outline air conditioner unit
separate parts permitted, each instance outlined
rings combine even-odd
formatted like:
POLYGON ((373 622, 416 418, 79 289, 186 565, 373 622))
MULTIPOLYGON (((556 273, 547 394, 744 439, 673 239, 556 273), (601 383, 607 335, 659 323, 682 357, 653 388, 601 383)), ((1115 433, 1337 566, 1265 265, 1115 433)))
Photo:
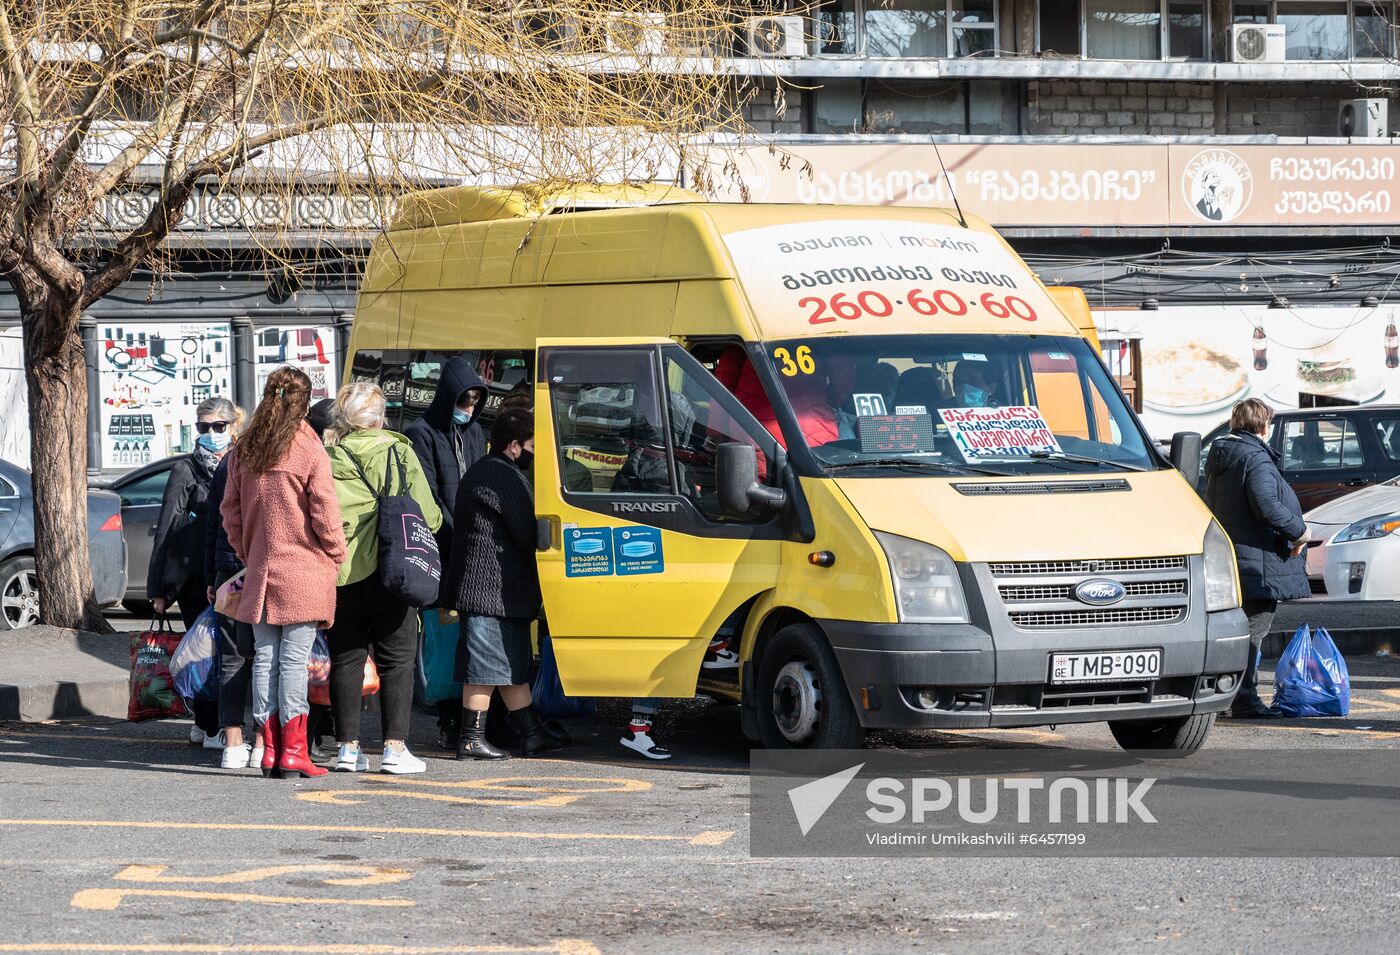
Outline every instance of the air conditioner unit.
POLYGON ((667 15, 660 12, 619 12, 608 14, 604 24, 604 48, 607 53, 634 56, 662 56, 666 51, 666 37, 667 15))
POLYGON ((1285 26, 1281 24, 1233 24, 1231 30, 1231 61, 1239 63, 1271 63, 1282 62, 1286 59, 1285 26))
POLYGON ((1339 104, 1338 119, 1338 134, 1344 137, 1366 139, 1388 139, 1388 101, 1384 99, 1349 99, 1339 104))
POLYGON ((803 18, 799 16, 771 16, 750 18, 745 24, 746 49, 751 56, 762 58, 801 57, 806 54, 806 41, 803 18))

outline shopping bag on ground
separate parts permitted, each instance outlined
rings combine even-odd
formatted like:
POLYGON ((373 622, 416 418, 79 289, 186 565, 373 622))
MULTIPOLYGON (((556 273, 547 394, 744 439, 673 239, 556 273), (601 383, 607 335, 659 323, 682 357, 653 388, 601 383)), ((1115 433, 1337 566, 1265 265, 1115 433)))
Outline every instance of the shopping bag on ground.
POLYGON ((1298 628, 1281 657, 1276 670, 1274 704, 1286 717, 1345 716, 1349 713, 1350 693, 1349 673, 1345 660, 1325 628, 1311 628, 1305 624, 1298 628))
POLYGON ((540 659, 539 668, 532 690, 533 704, 541 716, 548 718, 563 719, 593 716, 596 712, 596 701, 590 697, 570 697, 564 694, 550 637, 542 636, 540 640, 540 659))
POLYGON ((169 620, 162 615, 153 620, 148 630, 131 634, 131 668, 129 680, 128 720, 135 721, 187 716, 186 708, 173 684, 170 671, 170 660, 182 637, 172 631, 169 620))
POLYGON ((462 684, 454 680, 458 648, 461 632, 461 617, 456 612, 447 610, 428 610, 421 613, 420 654, 424 683, 423 698, 430 704, 460 698, 462 684))
POLYGON ((246 576, 246 569, 239 572, 220 586, 216 592, 214 607, 217 613, 227 617, 234 616, 240 600, 246 576))
POLYGON ((218 616, 213 607, 208 607, 197 619, 180 641, 170 659, 170 673, 177 693, 185 700, 213 701, 218 699, 220 654, 218 636, 218 616))

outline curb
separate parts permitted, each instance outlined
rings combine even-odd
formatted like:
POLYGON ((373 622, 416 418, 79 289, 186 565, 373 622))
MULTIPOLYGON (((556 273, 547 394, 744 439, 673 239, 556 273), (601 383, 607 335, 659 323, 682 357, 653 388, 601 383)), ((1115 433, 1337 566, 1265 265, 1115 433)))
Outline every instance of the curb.
MULTIPOLYGON (((1345 656, 1372 656, 1383 650, 1400 657, 1400 628, 1362 628, 1334 629, 1328 628, 1328 632, 1341 653, 1345 656)), ((1278 658, 1294 635, 1292 631, 1275 631, 1268 634, 1262 644, 1264 658, 1278 658)))
POLYGON ((40 626, 0 634, 0 659, 6 661, 0 683, 0 721, 32 722, 93 717, 126 718, 129 695, 129 634, 99 635, 40 626))

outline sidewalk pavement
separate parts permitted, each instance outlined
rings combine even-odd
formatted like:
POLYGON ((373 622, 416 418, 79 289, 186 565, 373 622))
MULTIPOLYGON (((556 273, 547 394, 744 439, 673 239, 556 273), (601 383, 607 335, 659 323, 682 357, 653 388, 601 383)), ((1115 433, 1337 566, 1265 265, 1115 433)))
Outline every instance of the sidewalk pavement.
POLYGON ((46 626, 35 626, 16 631, 0 632, 0 721, 30 722, 95 716, 124 719, 127 714, 130 634, 99 635, 46 626))

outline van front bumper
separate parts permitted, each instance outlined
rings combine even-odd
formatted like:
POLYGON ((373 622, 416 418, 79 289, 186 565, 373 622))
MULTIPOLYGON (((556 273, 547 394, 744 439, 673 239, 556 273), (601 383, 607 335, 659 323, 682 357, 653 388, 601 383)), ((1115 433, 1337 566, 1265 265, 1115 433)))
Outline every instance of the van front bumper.
POLYGON ((1023 648, 998 656, 994 635, 973 625, 879 624, 839 620, 818 620, 833 648, 860 721, 867 728, 946 728, 1017 727, 1117 720, 1174 718, 1226 710, 1233 699, 1249 652, 1248 621, 1241 609, 1206 614, 1205 632, 1197 625, 1044 633, 1044 654, 1027 654, 1023 648), (1119 684, 1052 685, 1048 681, 1051 652, 1146 648, 1163 648, 1162 676, 1156 680, 1119 684), (1232 685, 1222 691, 1216 684, 1225 676, 1232 685), (934 706, 920 703, 921 690, 934 706))

